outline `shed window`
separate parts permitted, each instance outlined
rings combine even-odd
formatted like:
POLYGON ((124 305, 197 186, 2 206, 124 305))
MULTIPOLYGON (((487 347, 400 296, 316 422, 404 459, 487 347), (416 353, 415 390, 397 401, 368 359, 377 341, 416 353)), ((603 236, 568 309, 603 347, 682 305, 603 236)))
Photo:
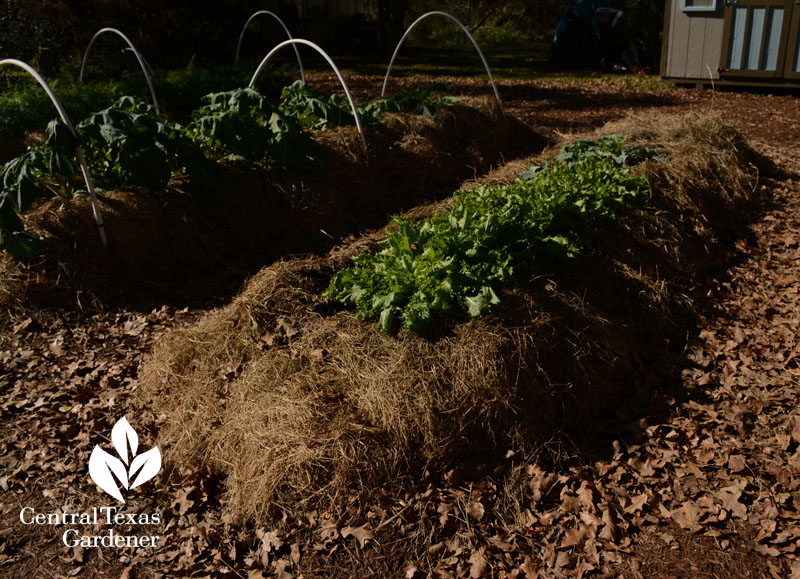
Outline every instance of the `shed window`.
POLYGON ((717 0, 682 0, 682 10, 685 12, 711 12, 716 11, 717 0))

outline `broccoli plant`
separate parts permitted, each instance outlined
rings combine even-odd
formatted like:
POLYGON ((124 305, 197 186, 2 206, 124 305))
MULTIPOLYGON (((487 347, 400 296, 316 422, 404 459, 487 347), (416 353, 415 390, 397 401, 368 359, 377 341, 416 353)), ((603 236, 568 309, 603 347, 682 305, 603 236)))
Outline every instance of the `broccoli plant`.
POLYGON ((254 89, 246 88, 227 92, 209 94, 203 98, 205 105, 193 113, 193 122, 186 128, 193 139, 202 144, 213 156, 235 162, 253 163, 263 161, 273 170, 300 170, 313 166, 315 160, 312 154, 313 143, 308 135, 303 132, 301 124, 294 118, 282 112, 254 89))

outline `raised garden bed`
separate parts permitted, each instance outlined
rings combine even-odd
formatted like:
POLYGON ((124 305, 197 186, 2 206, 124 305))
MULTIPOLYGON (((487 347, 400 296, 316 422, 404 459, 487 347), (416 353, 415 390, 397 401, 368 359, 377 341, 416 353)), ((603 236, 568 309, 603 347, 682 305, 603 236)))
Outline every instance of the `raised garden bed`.
MULTIPOLYGON (((650 184, 650 194, 587 236, 579 258, 551 262, 541 271, 519 276, 514 285, 499 292, 499 302, 489 316, 470 320, 459 316, 441 321, 433 335, 381 333, 376 324, 339 309, 321 297, 331 278, 364 249, 374 250, 387 231, 337 247, 329 256, 283 260, 259 272, 229 306, 211 313, 195 327, 174 332, 158 343, 143 370, 140 398, 160 426, 159 442, 167 461, 177 467, 207 467, 224 478, 231 507, 245 517, 262 520, 317 507, 334 508, 344 497, 440 475, 466 460, 486 460, 510 452, 545 463, 558 457, 548 449, 587 445, 597 425, 634 413, 667 376, 654 371, 654 361, 679 351, 696 314, 692 296, 726 255, 723 241, 752 216, 761 161, 739 133, 717 117, 673 116, 631 118, 603 131, 628 134, 630 145, 644 145, 665 153, 667 162, 649 160, 636 169, 650 184)), ((415 208, 411 220, 424 218, 450 206, 448 201, 415 208)), ((526 165, 520 163, 489 180, 510 183, 526 165)))
POLYGON ((9 305, 29 301, 58 304, 80 292, 104 302, 202 299, 232 291, 247 274, 279 257, 293 253, 324 252, 344 236, 384 224, 388 215, 445 195, 464 178, 511 158, 543 148, 545 140, 513 119, 504 124, 486 99, 466 99, 438 111, 435 117, 385 111, 382 123, 368 127, 369 151, 364 153, 354 127, 339 127, 313 133, 317 169, 306 171, 275 172, 259 166, 220 165, 210 196, 192 196, 189 178, 175 175, 164 190, 150 192, 139 187, 115 186, 103 194, 100 201, 110 249, 101 248, 87 201, 56 197, 39 203, 22 217, 27 231, 45 240, 46 254, 21 263, 3 255, 4 287, 1 298, 9 305))

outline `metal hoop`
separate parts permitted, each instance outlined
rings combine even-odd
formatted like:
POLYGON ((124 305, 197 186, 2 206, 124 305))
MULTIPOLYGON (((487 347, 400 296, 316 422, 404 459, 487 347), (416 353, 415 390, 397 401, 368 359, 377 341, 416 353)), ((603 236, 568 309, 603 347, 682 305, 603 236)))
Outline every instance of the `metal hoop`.
MULTIPOLYGON (((240 34, 237 46, 234 63, 235 65, 238 61, 241 47, 246 30, 253 19, 260 15, 270 15, 277 21, 284 30, 289 39, 294 39, 290 31, 281 18, 276 14, 270 11, 264 10, 256 12, 249 17, 244 26, 240 34)), ((294 45, 294 49, 300 69, 301 79, 305 82, 305 78, 304 69, 298 48, 294 45)))
MULTIPOLYGON (((57 110, 60 117, 77 141, 78 136, 62 105, 47 82, 31 67, 27 64, 21 61, 14 59, 4 59, 0 61, 0 66, 9 65, 17 66, 23 69, 34 77, 34 78, 45 91, 57 110)), ((95 191, 83 153, 81 146, 77 143, 76 148, 76 155, 78 159, 82 175, 87 186, 93 213, 103 247, 108 248, 105 232, 103 220, 96 197, 95 191)))
POLYGON ((352 109, 363 148, 367 153, 367 145, 361 121, 354 101, 347 85, 340 71, 328 54, 322 48, 310 41, 303 39, 290 39, 279 44, 272 49, 264 58, 259 65, 248 86, 252 88, 256 80, 262 69, 270 58, 281 49, 286 46, 300 44, 308 46, 314 49, 321 55, 322 55, 335 72, 344 90, 352 109))
POLYGON ((384 81, 380 97, 384 97, 388 83, 389 77, 396 58, 403 43, 411 31, 419 22, 428 17, 434 15, 443 16, 455 22, 464 32, 469 38, 481 59, 488 75, 501 114, 505 119, 505 114, 504 109, 498 89, 487 61, 482 51, 473 36, 460 20, 448 13, 440 11, 432 11, 422 15, 409 26, 398 43, 389 64, 384 81))
POLYGON ((145 64, 141 55, 127 36, 120 31, 114 28, 102 28, 93 36, 88 45, 83 57, 79 77, 79 82, 83 82, 84 70, 89 53, 96 39, 102 34, 107 32, 111 32, 121 37, 126 43, 134 55, 146 79, 154 106, 157 114, 160 114, 160 109, 150 74, 148 72, 148 65, 145 64))

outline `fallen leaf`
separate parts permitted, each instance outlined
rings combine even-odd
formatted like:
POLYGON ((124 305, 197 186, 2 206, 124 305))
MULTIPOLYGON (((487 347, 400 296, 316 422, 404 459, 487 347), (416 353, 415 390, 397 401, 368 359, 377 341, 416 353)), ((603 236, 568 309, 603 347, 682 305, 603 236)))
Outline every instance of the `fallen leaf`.
POLYGON ((564 538, 558 548, 564 549, 575 546, 579 547, 583 545, 590 533, 589 527, 582 526, 567 532, 566 531, 564 538))
POLYGON ((662 541, 669 545, 671 545, 677 542, 673 535, 672 535, 668 533, 662 533, 659 537, 662 541))
POLYGON ((754 550, 760 554, 767 555, 773 557, 777 557, 780 555, 780 551, 777 549, 757 542, 754 546, 754 550))
POLYGON ((364 548, 366 542, 373 539, 373 533, 363 526, 357 527, 348 527, 341 529, 341 536, 344 538, 351 536, 355 537, 358 541, 360 546, 364 548))
POLYGON ((747 515, 747 509, 745 505, 739 501, 742 495, 742 491, 733 485, 719 490, 716 494, 722 505, 726 510, 730 511, 733 516, 740 519, 745 519, 747 515))
POLYGON ((195 489, 182 489, 177 492, 175 498, 172 503, 172 507, 179 515, 183 515, 194 505, 194 501, 188 498, 188 495, 195 489))
POLYGON ((625 513, 634 513, 641 510, 648 501, 648 496, 644 493, 632 497, 630 504, 625 507, 624 510, 625 513))
POLYGON ((692 532, 700 531, 700 526, 701 510, 694 501, 688 500, 681 507, 670 512, 672 519, 683 528, 692 532))
POLYGON ((471 517, 477 520, 481 520, 485 514, 485 510, 484 505, 480 502, 476 501, 472 501, 467 504, 466 513, 471 517))
POLYGON ((736 473, 740 472, 746 468, 746 464, 744 456, 738 454, 734 454, 729 457, 728 462, 728 467, 732 472, 736 473))
POLYGON ((293 575, 285 569, 288 565, 286 561, 281 560, 277 562, 275 573, 275 579, 293 579, 293 575))
POLYGON ((468 561, 470 565, 470 578, 477 579, 484 576, 488 571, 488 565, 485 560, 483 555, 484 551, 484 546, 473 552, 468 561))

